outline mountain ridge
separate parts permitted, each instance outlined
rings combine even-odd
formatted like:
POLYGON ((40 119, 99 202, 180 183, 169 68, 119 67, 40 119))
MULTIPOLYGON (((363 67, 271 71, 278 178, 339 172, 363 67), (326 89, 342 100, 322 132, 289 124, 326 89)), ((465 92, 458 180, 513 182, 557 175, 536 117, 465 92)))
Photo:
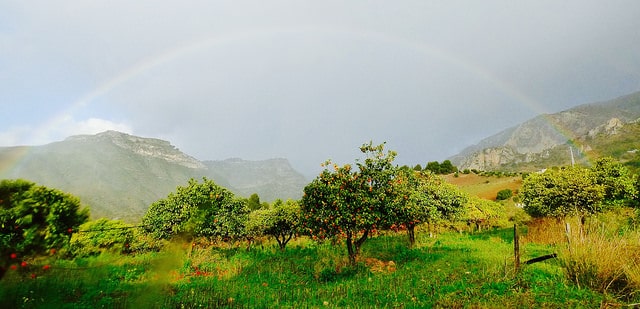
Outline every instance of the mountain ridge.
POLYGON ((285 158, 250 161, 239 159, 216 161, 200 161, 182 152, 169 142, 160 139, 141 137, 115 131, 106 131, 93 135, 77 135, 68 137, 64 140, 39 146, 0 147, 0 178, 23 178, 44 185, 64 190, 80 197, 82 201, 90 207, 93 218, 105 217, 135 222, 142 217, 151 203, 166 196, 178 186, 186 184, 189 179, 209 178, 238 195, 246 198, 256 192, 263 201, 301 197, 303 188, 307 182, 303 175, 294 170, 285 158))
POLYGON ((448 158, 461 169, 495 170, 500 169, 516 169, 520 165, 549 158, 552 152, 558 152, 557 147, 571 147, 577 142, 587 148, 575 150, 584 151, 589 149, 588 143, 584 145, 588 137, 596 135, 600 128, 614 127, 634 122, 640 117, 640 92, 635 92, 610 100, 583 104, 557 113, 539 115, 520 124, 506 129, 482 140, 478 143, 466 148, 458 154, 448 158))

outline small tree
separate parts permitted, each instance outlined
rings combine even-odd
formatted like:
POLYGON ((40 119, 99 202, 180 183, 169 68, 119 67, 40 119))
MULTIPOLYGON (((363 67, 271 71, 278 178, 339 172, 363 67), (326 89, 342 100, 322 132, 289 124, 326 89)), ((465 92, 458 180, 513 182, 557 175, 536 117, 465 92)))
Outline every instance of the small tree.
POLYGON ((0 185, 0 280, 10 264, 25 256, 41 254, 51 249, 58 249, 67 247, 72 233, 84 222, 88 219, 89 213, 87 208, 82 209, 78 198, 58 190, 40 186, 26 180, 1 180, 0 185))
POLYGON ((420 223, 434 223, 441 220, 452 220, 459 216, 464 210, 463 206, 466 202, 466 196, 455 186, 447 183, 440 177, 428 171, 424 172, 416 172, 405 169, 400 169, 397 174, 395 180, 395 199, 393 215, 394 224, 406 227, 411 247, 415 244, 415 227, 420 223))
POLYGON ((280 250, 285 250, 287 244, 298 231, 300 223, 300 206, 296 201, 288 200, 284 203, 278 199, 273 204, 271 208, 260 209, 249 213, 249 219, 246 225, 247 235, 254 238, 266 235, 274 237, 279 245, 280 250))
POLYGON ((246 200, 237 198, 228 190, 217 185, 211 180, 203 177, 203 184, 191 178, 187 186, 179 186, 175 193, 170 193, 168 197, 153 203, 143 218, 142 222, 147 232, 151 233, 156 239, 168 239, 177 235, 191 236, 215 237, 225 240, 242 238, 245 230, 244 226, 249 211, 246 205, 246 200))
POLYGON ((324 169, 319 176, 304 188, 304 194, 301 207, 305 231, 315 239, 320 240, 330 238, 345 239, 350 263, 355 264, 361 246, 377 228, 388 224, 391 210, 390 204, 393 199, 392 181, 395 169, 392 164, 396 154, 391 151, 384 153, 384 144, 375 146, 371 143, 363 145, 360 150, 367 156, 363 163, 358 163, 359 171, 353 171, 350 165, 339 166, 327 161, 324 169), (334 170, 328 170, 332 165, 334 170))
POLYGON ((248 199, 247 202, 248 209, 252 211, 260 209, 262 206, 260 200, 260 199, 257 193, 253 193, 248 199))
POLYGON ((439 162, 435 161, 431 161, 430 163, 429 161, 424 169, 430 171, 435 174, 440 174, 441 172, 441 170, 439 162))
POLYGON ((521 191, 522 201, 525 204, 524 209, 528 214, 534 217, 554 217, 560 219, 564 219, 568 216, 575 215, 580 215, 583 220, 586 215, 597 213, 602 210, 602 202, 604 198, 605 190, 604 186, 597 183, 593 173, 588 169, 577 167, 569 167, 562 169, 551 169, 539 174, 530 174, 523 182, 521 191))
POLYGON ((280 250, 285 250, 286 245, 293 237, 297 233, 300 222, 300 206, 296 201, 288 200, 284 203, 278 199, 268 211, 266 218, 266 226, 265 233, 274 237, 279 245, 280 250))

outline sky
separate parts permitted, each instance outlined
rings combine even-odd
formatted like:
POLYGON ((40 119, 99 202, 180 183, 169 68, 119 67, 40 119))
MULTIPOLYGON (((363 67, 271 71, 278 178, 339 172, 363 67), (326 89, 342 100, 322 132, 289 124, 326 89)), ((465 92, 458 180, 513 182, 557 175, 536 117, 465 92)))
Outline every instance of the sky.
POLYGON ((386 149, 398 151, 397 164, 424 165, 430 161, 441 161, 490 136, 543 113, 558 112, 582 104, 607 100, 640 90, 640 1, 562 1, 374 1, 187 1, 131 0, 59 1, 1 0, 0 5, 0 146, 41 145, 79 134, 92 134, 109 130, 168 140, 182 151, 200 160, 288 158, 294 167, 309 177, 320 171, 320 164, 329 158, 342 165, 362 157, 358 149, 364 142, 387 143, 386 149))

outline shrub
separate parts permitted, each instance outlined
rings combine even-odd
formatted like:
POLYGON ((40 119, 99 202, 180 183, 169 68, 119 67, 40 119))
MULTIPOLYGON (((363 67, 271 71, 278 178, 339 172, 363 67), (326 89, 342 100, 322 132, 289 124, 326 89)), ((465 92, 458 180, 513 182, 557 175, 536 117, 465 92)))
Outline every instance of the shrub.
POLYGON ((513 193, 511 189, 503 189, 498 192, 496 198, 498 200, 506 200, 512 197, 513 195, 513 193))

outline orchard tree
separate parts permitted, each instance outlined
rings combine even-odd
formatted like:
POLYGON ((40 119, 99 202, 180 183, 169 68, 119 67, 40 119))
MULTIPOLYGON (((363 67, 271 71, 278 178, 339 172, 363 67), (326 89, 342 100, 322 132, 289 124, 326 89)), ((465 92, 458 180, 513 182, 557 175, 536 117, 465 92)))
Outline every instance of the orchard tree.
POLYGON ((422 172, 418 172, 407 169, 399 169, 394 181, 395 189, 395 201, 393 205, 394 209, 392 213, 393 221, 395 226, 402 226, 406 228, 411 247, 415 244, 415 228, 417 224, 424 223, 432 224, 442 220, 453 220, 460 216, 464 211, 464 206, 467 200, 466 195, 453 185, 445 182, 442 178, 429 171, 422 172))
POLYGON ((480 231, 483 225, 487 225, 504 216, 505 210, 502 204, 474 196, 469 198, 465 206, 465 213, 462 219, 466 221, 468 225, 474 225, 476 230, 480 231))
POLYGON ((70 245, 70 250, 72 255, 78 257, 83 257, 99 255, 104 252, 119 253, 125 253, 131 251, 131 244, 134 240, 134 231, 131 225, 119 220, 111 220, 104 218, 84 223, 79 228, 81 232, 72 234, 70 245))
POLYGON ((331 238, 345 240, 350 263, 354 264, 362 246, 369 236, 379 228, 389 224, 389 217, 392 210, 390 206, 394 199, 392 182, 395 172, 395 168, 392 163, 396 155, 393 151, 384 152, 384 144, 374 146, 371 142, 360 147, 361 152, 366 155, 364 162, 357 162, 358 170, 354 171, 350 165, 339 166, 328 161, 324 164, 325 168, 313 181, 304 188, 304 194, 301 205, 305 231, 315 239, 320 240, 331 238))
POLYGON ((630 204, 637 197, 638 193, 636 186, 636 180, 629 172, 627 168, 619 162, 610 157, 597 159, 596 161, 591 169, 593 171, 596 183, 604 187, 604 200, 607 205, 619 205, 630 204))
POLYGON ((26 180, 1 180, 0 185, 0 279, 4 275, 9 265, 15 263, 27 256, 42 254, 51 250, 66 248, 73 232, 84 222, 88 219, 89 213, 87 208, 81 209, 80 200, 76 197, 58 190, 40 186, 26 180))
POLYGON ((249 219, 246 226, 248 235, 256 237, 257 236, 268 235, 275 238, 279 246, 280 250, 285 250, 287 244, 295 235, 298 231, 300 223, 300 207, 297 201, 289 200, 283 202, 277 199, 269 209, 261 209, 254 211, 249 214, 249 219))
POLYGON ((522 201, 525 204, 524 209, 528 214, 534 217, 552 217, 560 219, 564 219, 569 216, 578 215, 583 219, 588 215, 600 212, 603 208, 603 202, 605 194, 605 188, 602 184, 598 184, 595 175, 591 170, 579 167, 567 167, 567 168, 547 170, 543 173, 538 173, 530 174, 523 182, 521 191, 522 201))
POLYGON ((152 204, 142 220, 145 229, 157 239, 169 239, 176 235, 219 238, 225 240, 241 238, 244 234, 244 225, 247 219, 248 211, 245 199, 236 198, 232 192, 215 184, 212 180, 203 177, 203 184, 191 178, 186 186, 179 186, 175 192, 169 194, 167 198, 157 201, 152 204))

